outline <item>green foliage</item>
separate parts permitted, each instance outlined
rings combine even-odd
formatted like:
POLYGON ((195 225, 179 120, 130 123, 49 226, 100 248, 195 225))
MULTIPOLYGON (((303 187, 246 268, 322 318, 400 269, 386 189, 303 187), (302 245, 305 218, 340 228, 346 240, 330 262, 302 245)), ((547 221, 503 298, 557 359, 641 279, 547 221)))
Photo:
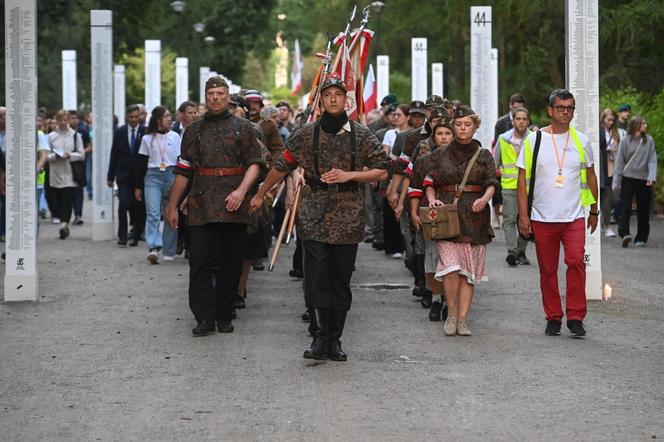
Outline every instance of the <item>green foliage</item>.
MULTIPOLYGON (((389 80, 390 82, 390 92, 396 95, 399 104, 407 104, 411 102, 412 88, 410 75, 405 75, 398 71, 391 73, 389 80)), ((384 97, 378 97, 379 100, 384 97)))
MULTIPOLYGON (((126 99, 127 103, 145 103, 145 53, 144 48, 137 48, 131 53, 125 53, 120 56, 119 63, 125 65, 126 93, 126 99)), ((176 109, 175 98, 175 62, 176 54, 168 50, 162 51, 161 66, 161 103, 165 106, 173 113, 176 109)))

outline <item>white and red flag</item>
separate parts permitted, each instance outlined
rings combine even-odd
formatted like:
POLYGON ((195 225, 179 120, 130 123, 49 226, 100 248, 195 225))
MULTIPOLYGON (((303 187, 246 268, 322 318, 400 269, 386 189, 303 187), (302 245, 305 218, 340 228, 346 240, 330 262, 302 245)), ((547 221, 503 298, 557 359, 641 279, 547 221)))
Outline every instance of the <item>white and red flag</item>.
POLYGON ((377 108, 377 85, 374 73, 373 67, 370 63, 368 70, 365 82, 364 84, 363 95, 364 112, 367 114, 373 110, 377 108))
POLYGON ((303 62, 300 47, 299 40, 295 39, 294 45, 293 60, 291 76, 292 87, 291 91, 291 95, 296 95, 300 93, 302 88, 302 76, 303 62))

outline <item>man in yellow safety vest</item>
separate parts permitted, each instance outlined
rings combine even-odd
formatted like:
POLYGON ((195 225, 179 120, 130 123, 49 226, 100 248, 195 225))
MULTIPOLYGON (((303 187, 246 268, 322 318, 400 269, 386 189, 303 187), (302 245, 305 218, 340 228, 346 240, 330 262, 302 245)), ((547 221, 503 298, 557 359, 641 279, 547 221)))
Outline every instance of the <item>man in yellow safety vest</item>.
POLYGON ((547 109, 552 123, 541 131, 541 137, 536 133, 530 134, 527 138, 517 160, 518 174, 519 232, 525 236, 534 235, 537 258, 540 269, 540 283, 544 310, 547 321, 545 333, 551 336, 560 335, 563 313, 558 282, 558 269, 560 246, 562 242, 566 267, 566 304, 567 326, 575 338, 585 336, 586 331, 582 323, 587 311, 585 290, 586 268, 584 259, 586 226, 593 233, 597 226, 599 213, 596 201, 598 193, 597 179, 593 166, 593 153, 590 140, 584 135, 569 125, 574 116, 575 104, 574 96, 568 90, 556 89, 551 93, 547 109), (531 177, 535 180, 533 184, 532 209, 528 217, 528 188, 531 177), (533 152, 538 149, 535 145, 539 140, 540 144, 534 167, 536 173, 533 178, 533 152), (589 207, 587 225, 585 221, 585 209, 589 207))
POLYGON ((526 256, 527 240, 518 235, 517 226, 518 215, 517 192, 517 185, 518 169, 516 163, 519 154, 527 137, 531 133, 528 128, 530 120, 527 108, 520 107, 511 111, 513 128, 508 130, 500 135, 494 149, 494 156, 496 167, 500 170, 503 201, 503 230, 508 252, 506 261, 512 268, 518 264, 529 265, 530 263, 526 256))

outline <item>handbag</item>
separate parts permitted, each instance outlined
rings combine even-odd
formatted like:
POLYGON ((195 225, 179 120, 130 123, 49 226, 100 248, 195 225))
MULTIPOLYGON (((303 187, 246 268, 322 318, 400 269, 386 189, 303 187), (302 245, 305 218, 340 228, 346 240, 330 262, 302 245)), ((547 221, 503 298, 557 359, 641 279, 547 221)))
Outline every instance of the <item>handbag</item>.
MULTIPOLYGON (((540 129, 536 133, 536 138, 534 147, 533 152, 533 157, 532 162, 530 183, 529 184, 527 211, 528 218, 531 219, 533 200, 537 161, 539 150, 540 148, 542 135, 540 129)), ((534 242, 535 238, 533 232, 527 237, 519 233, 520 237, 528 241, 534 242)))
MULTIPOLYGON (((71 161, 70 159, 70 163, 72 174, 73 179, 76 184, 81 187, 85 187, 87 185, 86 168, 85 161, 71 161)), ((74 133, 74 149, 76 152, 77 143, 77 139, 78 133, 74 133)))
POLYGON ((419 213, 423 237, 427 240, 439 240, 457 237, 460 233, 460 226, 457 203, 465 186, 471 170, 482 148, 479 147, 467 165, 463 178, 458 191, 452 204, 432 208, 428 207, 420 207, 419 213))

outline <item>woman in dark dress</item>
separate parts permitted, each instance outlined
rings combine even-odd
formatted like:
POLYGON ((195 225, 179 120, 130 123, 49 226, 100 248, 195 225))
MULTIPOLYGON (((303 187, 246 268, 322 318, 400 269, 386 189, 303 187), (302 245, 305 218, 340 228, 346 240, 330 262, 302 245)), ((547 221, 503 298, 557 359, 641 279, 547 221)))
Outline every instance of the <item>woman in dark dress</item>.
POLYGON ((467 322, 475 284, 481 280, 486 280, 486 246, 494 236, 490 221, 490 208, 488 204, 492 197, 498 183, 495 173, 495 164, 490 151, 482 148, 481 144, 472 138, 480 124, 480 118, 468 106, 458 106, 455 111, 453 125, 455 140, 444 149, 438 149, 430 154, 422 157, 415 165, 415 176, 424 177, 421 184, 432 207, 453 203, 456 194, 455 187, 461 184, 467 166, 479 148, 479 154, 471 170, 464 190, 457 203, 461 234, 457 237, 438 241, 439 260, 435 278, 443 281, 445 299, 449 310, 444 329, 446 335, 470 336, 471 332, 467 322))

